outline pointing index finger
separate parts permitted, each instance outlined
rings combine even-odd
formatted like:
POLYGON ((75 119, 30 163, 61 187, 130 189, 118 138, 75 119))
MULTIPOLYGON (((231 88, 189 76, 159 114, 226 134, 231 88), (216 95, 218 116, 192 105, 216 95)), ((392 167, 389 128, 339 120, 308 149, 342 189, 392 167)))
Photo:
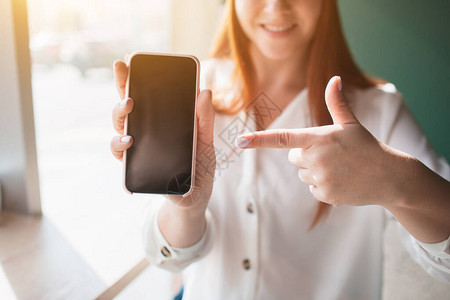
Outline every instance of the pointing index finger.
POLYGON ((313 128, 303 128, 299 129, 273 129, 244 134, 238 137, 235 141, 235 145, 240 148, 309 148, 313 143, 317 135, 313 132, 313 128))

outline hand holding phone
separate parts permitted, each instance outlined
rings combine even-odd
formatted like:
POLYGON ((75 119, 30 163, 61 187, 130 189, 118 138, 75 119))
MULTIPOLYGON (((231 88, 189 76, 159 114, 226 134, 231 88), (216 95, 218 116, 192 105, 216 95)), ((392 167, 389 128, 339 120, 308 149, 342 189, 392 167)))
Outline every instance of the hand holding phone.
POLYGON ((121 160, 124 151, 129 148, 125 159, 130 167, 130 161, 136 169, 129 169, 129 175, 137 169, 143 177, 150 175, 147 179, 138 178, 136 185, 136 177, 126 176, 132 180, 125 185, 134 192, 146 192, 163 194, 179 205, 184 206, 190 206, 200 200, 207 203, 211 193, 215 167, 215 157, 206 170, 204 165, 197 166, 196 152, 202 154, 206 150, 213 149, 214 111, 211 100, 212 96, 210 91, 202 91, 199 95, 196 103, 197 93, 198 61, 191 57, 141 53, 134 56, 136 60, 131 59, 129 67, 122 62, 115 62, 115 79, 121 98, 125 98, 127 91, 132 99, 115 106, 113 115, 114 127, 120 133, 129 130, 124 125, 134 126, 134 137, 128 142, 121 142, 122 136, 115 137, 111 143, 111 148, 115 156, 121 160), (178 174, 185 174, 189 172, 192 177, 190 185, 172 186, 170 180, 178 174), (148 106, 139 106, 148 93, 153 94, 146 100, 154 100, 159 97, 148 106), (140 149, 132 154, 133 144, 138 145, 137 140, 145 141, 140 149), (166 96, 183 95, 191 95, 181 99, 172 99, 166 96), (137 85, 135 97, 141 99, 133 99, 133 86, 137 81, 137 85), (133 114, 138 108, 140 113, 136 114, 136 122, 132 123, 133 114), (134 74, 133 70, 140 71, 144 74, 134 74), (144 98, 137 94, 144 91, 144 98), (187 65, 187 69, 183 69, 183 62, 187 65), (132 110, 128 121, 125 119, 132 110), (146 172, 149 167, 152 172, 146 172))

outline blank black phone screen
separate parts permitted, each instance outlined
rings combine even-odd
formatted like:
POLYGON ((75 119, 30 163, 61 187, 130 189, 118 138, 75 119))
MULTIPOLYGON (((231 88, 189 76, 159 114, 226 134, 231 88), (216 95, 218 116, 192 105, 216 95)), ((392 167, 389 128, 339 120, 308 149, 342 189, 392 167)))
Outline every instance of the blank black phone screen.
POLYGON ((127 151, 125 177, 125 185, 129 191, 137 193, 176 194, 184 194, 189 191, 191 184, 192 160, 193 150, 195 102, 197 90, 196 80, 197 76, 197 63, 193 58, 161 55, 137 54, 132 59, 130 63, 129 95, 134 101, 134 109, 128 116, 128 125, 127 134, 132 136, 134 141, 132 146, 127 151))

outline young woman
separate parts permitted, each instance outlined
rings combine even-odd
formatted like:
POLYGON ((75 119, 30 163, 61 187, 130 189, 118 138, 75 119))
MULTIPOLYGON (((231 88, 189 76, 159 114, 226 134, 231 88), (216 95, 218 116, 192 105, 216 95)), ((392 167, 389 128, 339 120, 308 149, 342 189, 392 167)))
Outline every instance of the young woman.
MULTIPOLYGON (((229 0, 227 4, 226 17, 210 60, 202 64, 202 86, 213 90, 203 90, 198 97, 198 151, 196 180, 200 193, 187 199, 173 197, 162 203, 156 203, 149 212, 144 232, 147 257, 152 263, 173 271, 184 270, 185 299, 381 299, 383 233, 386 220, 391 214, 398 220, 399 236, 412 257, 436 278, 450 282, 450 183, 450 168, 446 161, 434 152, 392 85, 375 81, 362 73, 353 61, 344 39, 338 15, 336 0, 229 0)), ((133 109, 133 99, 124 99, 114 108, 113 119, 116 130, 123 135, 123 119, 133 109)), ((111 148, 118 160, 133 142, 131 137, 122 135, 113 138, 111 148)), ((116 82, 122 99, 127 75, 127 65, 119 60, 115 65, 116 82)))

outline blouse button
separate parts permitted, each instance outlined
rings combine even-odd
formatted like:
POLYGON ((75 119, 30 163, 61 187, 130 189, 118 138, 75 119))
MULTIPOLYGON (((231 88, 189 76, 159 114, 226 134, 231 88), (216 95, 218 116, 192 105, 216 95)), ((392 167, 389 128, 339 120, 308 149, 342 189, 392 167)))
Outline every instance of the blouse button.
POLYGON ((247 205, 247 211, 251 214, 255 213, 254 212, 253 204, 249 202, 247 205))
POLYGON ((250 268, 250 263, 249 259, 244 259, 242 265, 243 263, 243 267, 245 270, 249 270, 250 268))
POLYGON ((161 252, 164 257, 170 258, 172 256, 171 252, 167 249, 168 248, 164 246, 161 248, 161 252))

